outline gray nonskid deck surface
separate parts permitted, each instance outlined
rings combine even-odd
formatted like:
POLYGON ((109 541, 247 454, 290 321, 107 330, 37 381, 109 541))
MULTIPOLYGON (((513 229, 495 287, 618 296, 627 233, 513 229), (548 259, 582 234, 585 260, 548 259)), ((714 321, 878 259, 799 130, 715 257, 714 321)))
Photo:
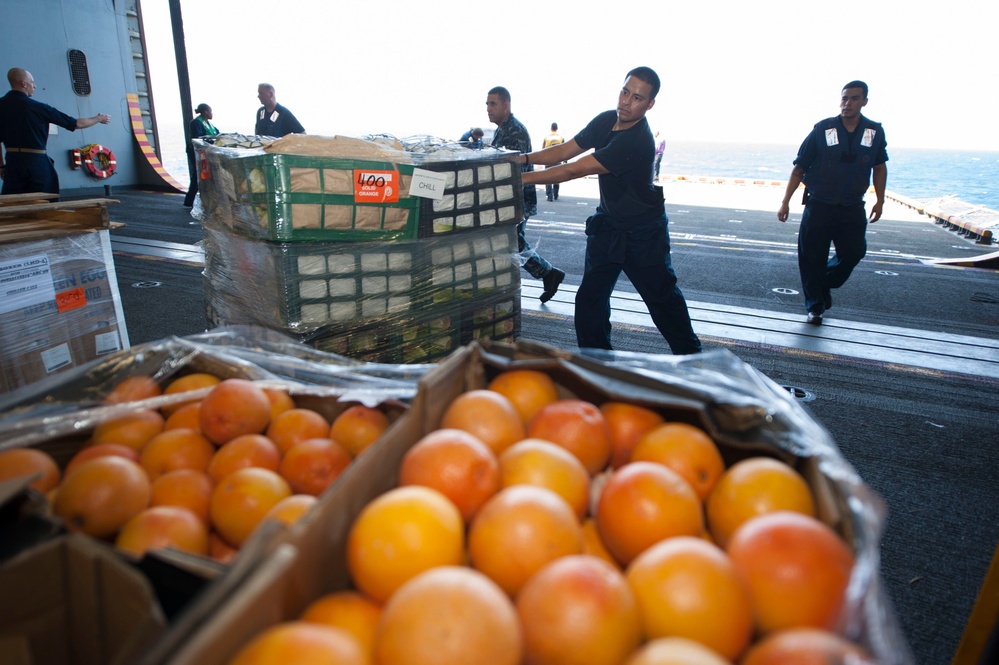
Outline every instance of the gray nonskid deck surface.
MULTIPOLYGON (((831 433, 844 454, 868 484, 885 499, 889 513, 882 549, 884 582, 918 664, 947 663, 952 659, 999 537, 999 487, 993 472, 999 465, 999 389, 997 341, 982 332, 991 331, 999 306, 977 302, 965 320, 941 315, 956 293, 995 291, 995 272, 933 270, 914 261, 899 261, 895 271, 919 281, 925 304, 907 311, 903 324, 891 326, 891 292, 864 297, 865 280, 878 285, 886 256, 874 254, 866 274, 856 275, 854 290, 838 301, 821 327, 805 325, 798 301, 755 294, 746 286, 738 293, 714 288, 717 271, 773 273, 754 277, 765 286, 791 284, 796 274, 787 238, 749 239, 745 243, 772 242, 767 251, 747 251, 732 241, 722 245, 703 239, 732 218, 751 224, 755 211, 679 206, 670 214, 681 284, 689 298, 694 326, 707 348, 724 347, 778 383, 805 397, 804 407, 831 433)), ((181 195, 126 193, 110 214, 127 225, 111 233, 117 276, 132 344, 205 330, 200 228, 180 204, 181 195)), ((570 273, 556 297, 545 306, 537 301, 541 284, 524 274, 522 336, 569 350, 576 349, 571 305, 581 272, 581 250, 576 238, 581 232, 580 218, 593 202, 571 199, 566 191, 556 205, 541 203, 541 213, 569 221, 529 223, 529 237, 539 239, 542 252, 570 273)), ((614 344, 620 350, 668 354, 668 347, 651 324, 644 305, 623 280, 613 302, 614 344)), ((907 241, 908 226, 881 225, 878 243, 895 233, 907 241)), ((915 225, 919 238, 939 237, 940 228, 915 225)), ((954 239, 951 255, 970 252, 954 239)), ((921 246, 908 253, 926 255, 921 246)))

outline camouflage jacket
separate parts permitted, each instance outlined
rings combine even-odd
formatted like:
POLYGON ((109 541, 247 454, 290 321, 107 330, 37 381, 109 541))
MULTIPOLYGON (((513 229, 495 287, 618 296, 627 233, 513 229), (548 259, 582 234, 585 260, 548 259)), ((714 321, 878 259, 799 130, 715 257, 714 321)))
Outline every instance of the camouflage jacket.
MULTIPOLYGON (((492 140, 492 146, 499 148, 504 148, 524 153, 532 152, 531 138, 525 126, 511 114, 502 125, 496 129, 492 140)), ((537 214, 537 193, 534 185, 526 185, 524 189, 524 201, 525 219, 537 214)), ((522 172, 529 172, 534 170, 534 164, 522 165, 522 172)))

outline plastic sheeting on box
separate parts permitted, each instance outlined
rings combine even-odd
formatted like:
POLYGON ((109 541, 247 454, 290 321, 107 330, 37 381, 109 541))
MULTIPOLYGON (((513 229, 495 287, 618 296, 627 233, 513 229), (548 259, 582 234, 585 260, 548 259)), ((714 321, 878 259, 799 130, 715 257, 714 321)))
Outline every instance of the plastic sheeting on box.
POLYGON ((129 343, 107 230, 100 230, 11 243, 0 244, 0 386, 12 390, 128 347, 129 343))
POLYGON ((91 429, 95 424, 132 412, 137 408, 148 409, 185 401, 198 394, 168 395, 143 400, 138 408, 133 404, 108 405, 103 401, 117 383, 130 376, 141 375, 150 376, 164 386, 173 378, 188 371, 208 372, 223 378, 240 378, 266 382, 305 394, 337 397, 342 401, 354 401, 373 406, 389 401, 410 399, 415 393, 417 380, 433 365, 393 365, 362 362, 316 350, 278 332, 254 326, 233 326, 187 337, 174 337, 139 345, 0 397, 0 449, 29 445, 91 429))
POLYGON ((668 405, 675 419, 688 421, 707 431, 720 447, 728 464, 742 456, 765 454, 776 456, 793 465, 806 478, 815 495, 819 517, 845 538, 856 554, 848 592, 838 632, 861 644, 884 665, 909 665, 914 662, 880 576, 880 543, 888 513, 885 504, 845 459, 830 434, 786 390, 724 348, 687 356, 658 355, 616 351, 588 350, 582 353, 569 353, 541 343, 521 341, 514 345, 485 342, 481 351, 481 370, 465 389, 484 387, 493 374, 516 364, 552 373, 554 367, 565 375, 573 375, 580 398, 598 402, 608 399, 628 400, 654 408, 668 405))
POLYGON ((206 140, 194 140, 200 175, 198 217, 205 226, 260 239, 285 241, 326 240, 353 241, 378 240, 391 241, 427 238, 488 226, 519 223, 523 216, 523 190, 517 153, 498 149, 471 150, 457 143, 427 142, 426 137, 400 142, 388 137, 365 139, 296 135, 263 143, 259 141, 229 141, 225 134, 206 140), (415 171, 422 169, 443 175, 443 191, 431 198, 410 191, 415 171), (363 187, 367 182, 379 182, 372 191, 363 187))

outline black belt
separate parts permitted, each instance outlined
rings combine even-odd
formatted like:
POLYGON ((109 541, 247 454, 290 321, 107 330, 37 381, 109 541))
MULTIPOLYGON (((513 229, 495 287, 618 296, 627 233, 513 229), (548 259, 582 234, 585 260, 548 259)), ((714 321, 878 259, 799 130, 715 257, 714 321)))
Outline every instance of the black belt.
POLYGON ((46 150, 42 149, 18 148, 6 148, 6 153, 21 153, 42 154, 46 154, 46 150))

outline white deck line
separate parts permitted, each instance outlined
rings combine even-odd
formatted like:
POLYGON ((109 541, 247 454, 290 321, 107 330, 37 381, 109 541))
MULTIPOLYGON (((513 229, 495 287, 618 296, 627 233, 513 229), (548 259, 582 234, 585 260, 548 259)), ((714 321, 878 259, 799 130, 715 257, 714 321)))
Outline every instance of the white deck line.
MULTIPOLYGON (((703 340, 732 340, 769 346, 790 348, 819 356, 843 356, 946 373, 952 373, 999 379, 999 342, 990 339, 855 322, 827 317, 821 326, 805 324, 803 316, 708 303, 687 301, 695 331, 703 340)), ((538 300, 542 287, 540 280, 522 279, 522 311, 547 313, 560 318, 573 316, 576 287, 563 284, 554 298, 544 305, 538 300)), ((611 323, 650 328, 653 335, 658 334, 644 304, 637 294, 615 291, 611 301, 611 323)))

